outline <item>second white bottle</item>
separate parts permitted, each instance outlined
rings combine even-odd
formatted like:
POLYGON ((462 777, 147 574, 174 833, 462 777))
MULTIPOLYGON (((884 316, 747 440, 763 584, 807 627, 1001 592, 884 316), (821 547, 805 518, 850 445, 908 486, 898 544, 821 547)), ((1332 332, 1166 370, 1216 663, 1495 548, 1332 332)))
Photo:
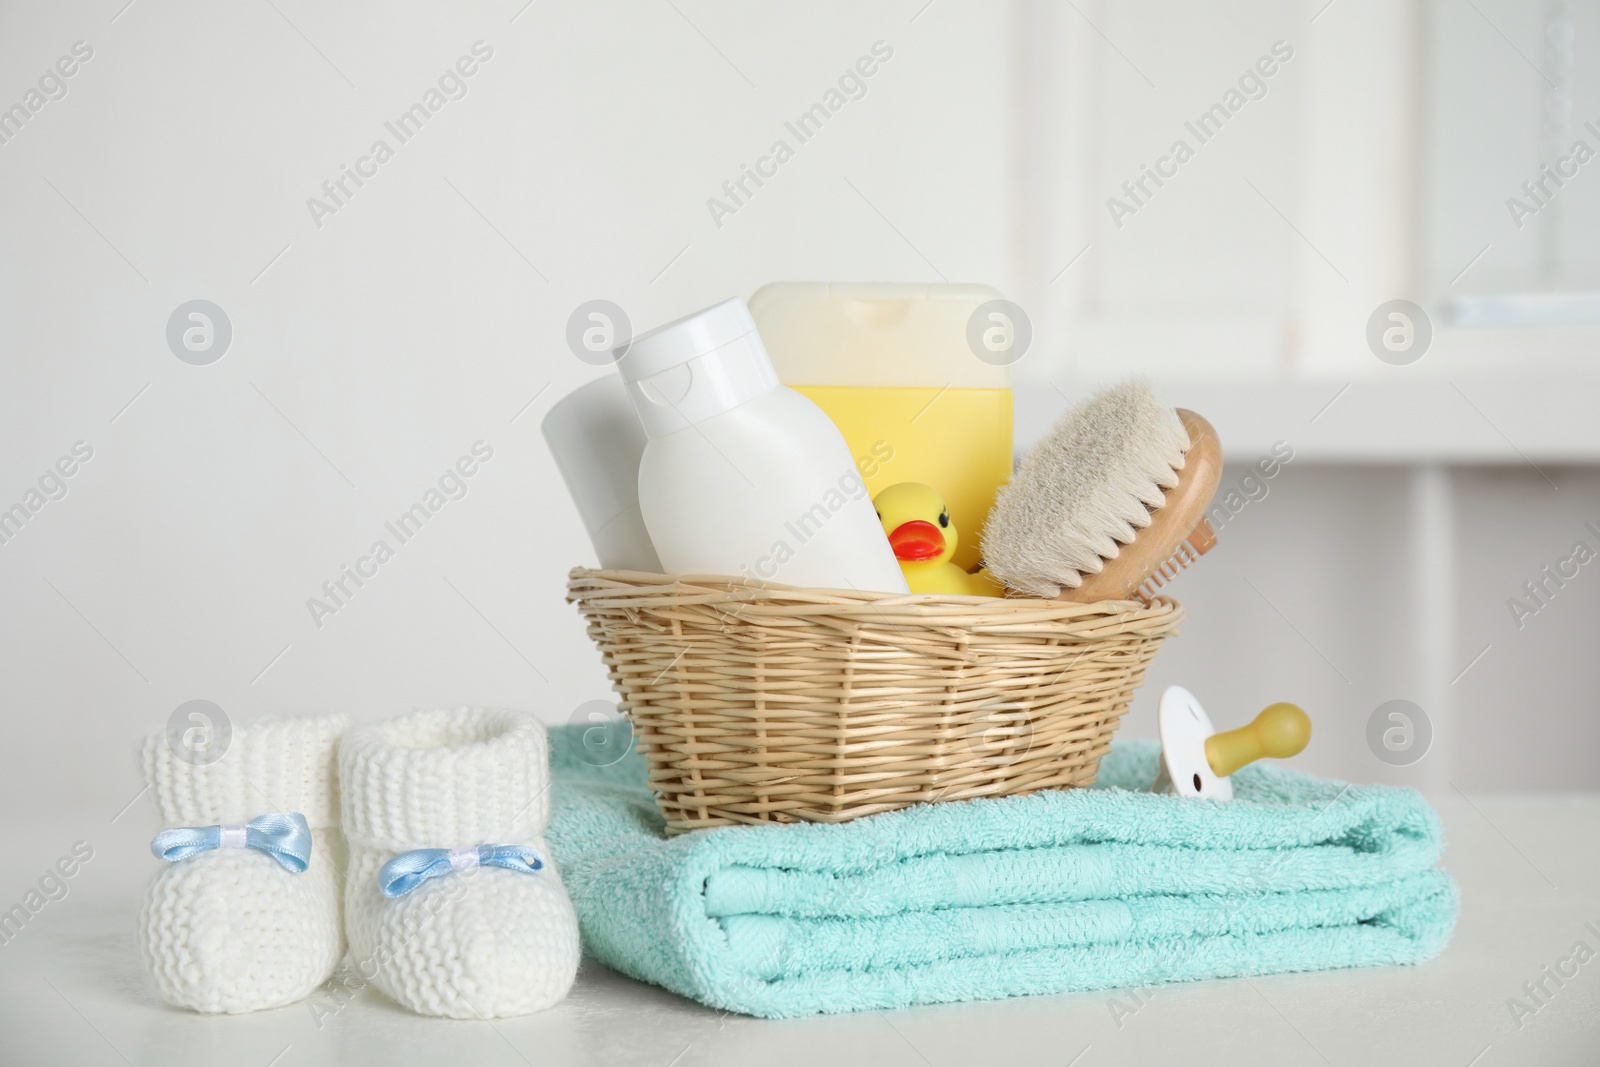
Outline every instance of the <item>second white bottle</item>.
POLYGON ((902 593, 909 591, 846 443, 827 415, 809 400, 780 383, 743 299, 734 298, 637 337, 617 363, 649 439, 640 464, 639 499, 645 526, 667 573, 740 576, 806 587, 902 593))

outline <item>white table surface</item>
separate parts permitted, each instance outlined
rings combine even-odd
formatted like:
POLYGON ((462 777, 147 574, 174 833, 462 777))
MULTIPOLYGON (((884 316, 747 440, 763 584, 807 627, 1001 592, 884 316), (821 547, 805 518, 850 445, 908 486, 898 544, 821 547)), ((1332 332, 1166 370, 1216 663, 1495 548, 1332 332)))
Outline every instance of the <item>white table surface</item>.
POLYGON ((1600 1065, 1600 955, 1589 961, 1518 1028, 1506 1003, 1583 941, 1600 953, 1600 891, 1600 796, 1554 797, 1460 796, 1435 797, 1448 830, 1445 864, 1463 889, 1463 908, 1455 938, 1441 957, 1423 966, 1263 977, 1156 987, 1132 1015, 1113 1016, 1112 997, 1133 1008, 1129 995, 1100 992, 774 1022, 721 1014, 585 961, 571 997, 543 1014, 493 1023, 434 1020, 409 1014, 368 989, 319 1028, 307 1002, 247 1016, 205 1017, 163 1006, 148 986, 134 943, 137 900, 154 867, 142 803, 110 823, 106 813, 9 813, 0 868, 0 910, 8 909, 75 840, 90 840, 96 855, 71 882, 68 897, 48 904, 0 952, 0 1064, 279 1067, 322 1065, 536 1065, 583 1063, 686 1067, 702 1064, 951 1067, 989 1062, 1069 1065, 1151 1064, 1184 1067, 1312 1064, 1471 1067, 1600 1065))

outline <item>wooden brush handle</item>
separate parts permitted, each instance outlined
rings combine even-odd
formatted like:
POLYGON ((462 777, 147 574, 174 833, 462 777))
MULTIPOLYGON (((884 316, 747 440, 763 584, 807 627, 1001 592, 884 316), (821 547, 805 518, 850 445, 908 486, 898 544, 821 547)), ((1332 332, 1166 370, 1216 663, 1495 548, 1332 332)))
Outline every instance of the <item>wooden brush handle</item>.
POLYGON ((1063 588, 1056 600, 1084 603, 1133 598, 1140 586, 1188 539, 1196 553, 1204 553, 1215 544, 1215 536, 1204 515, 1215 493, 1222 474, 1222 452, 1216 432, 1207 420, 1191 410, 1179 408, 1177 412, 1191 441, 1176 486, 1166 492, 1163 505, 1151 513, 1152 521, 1097 574, 1087 576, 1076 589, 1063 588))

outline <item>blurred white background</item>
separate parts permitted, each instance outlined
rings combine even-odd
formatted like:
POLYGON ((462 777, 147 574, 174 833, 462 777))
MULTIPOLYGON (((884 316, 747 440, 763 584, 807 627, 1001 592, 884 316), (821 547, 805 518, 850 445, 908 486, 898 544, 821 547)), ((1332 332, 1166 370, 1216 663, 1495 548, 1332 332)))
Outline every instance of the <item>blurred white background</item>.
POLYGON ((1124 731, 1150 737, 1160 687, 1184 683, 1229 727, 1278 699, 1301 701, 1317 724, 1306 770, 1466 793, 1599 788, 1600 568, 1583 567, 1519 628, 1507 604, 1582 539, 1600 550, 1600 447, 1593 297, 1600 163, 1584 166, 1519 229, 1506 201, 1581 138, 1598 150, 1600 22, 1591 6, 1506 0, 1082 3, 719 4, 698 0, 620 3, 319 4, 303 0, 104 2, 0 6, 0 108, 21 104, 26 119, 1 117, 0 509, 19 503, 80 440, 94 453, 0 548, 1 662, 11 766, 0 801, 24 805, 66 796, 115 811, 139 791, 134 742, 188 699, 211 699, 234 717, 335 707, 370 719, 421 706, 469 703, 521 706, 559 723, 609 688, 563 588, 568 567, 594 561, 538 430, 551 402, 600 372, 566 350, 565 321, 584 300, 615 300, 640 330, 777 279, 992 283, 1030 312, 1036 339, 1017 372, 1019 448, 1094 384, 1137 372, 1216 423, 1230 455, 1229 486, 1279 440, 1296 456, 1223 530, 1221 546, 1172 587, 1189 617, 1153 667, 1124 731), (306 605, 479 440, 494 449, 463 499, 450 503, 319 628, 306 605), (893 59, 735 215, 715 221, 707 203, 880 40, 893 59), (1114 219, 1108 205, 1280 41, 1293 56, 1133 214, 1114 219), (1369 315, 1390 299, 1415 299, 1433 319, 1427 354, 1405 367, 1381 363, 1365 341, 1369 315), (1432 748, 1409 767, 1390 767, 1368 748, 1368 717, 1389 699, 1413 700, 1432 722, 1432 748), (221 360, 191 366, 167 346, 168 317, 197 298, 222 307, 233 333, 221 360), (404 145, 387 128, 476 48, 475 70, 404 145), (307 208, 382 138, 395 150, 330 215, 307 208))

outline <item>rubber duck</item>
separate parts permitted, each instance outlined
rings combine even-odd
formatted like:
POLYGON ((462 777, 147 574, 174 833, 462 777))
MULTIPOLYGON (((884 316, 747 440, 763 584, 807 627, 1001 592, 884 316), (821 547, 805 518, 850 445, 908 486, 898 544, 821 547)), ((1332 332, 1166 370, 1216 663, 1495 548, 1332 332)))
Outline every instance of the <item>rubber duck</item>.
POLYGON ((904 482, 885 487, 874 499, 874 506, 911 592, 988 596, 1003 596, 1003 587, 982 573, 970 574, 951 562, 959 543, 959 535, 943 498, 936 490, 922 483, 904 482))

